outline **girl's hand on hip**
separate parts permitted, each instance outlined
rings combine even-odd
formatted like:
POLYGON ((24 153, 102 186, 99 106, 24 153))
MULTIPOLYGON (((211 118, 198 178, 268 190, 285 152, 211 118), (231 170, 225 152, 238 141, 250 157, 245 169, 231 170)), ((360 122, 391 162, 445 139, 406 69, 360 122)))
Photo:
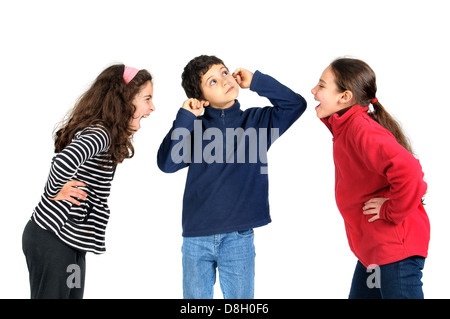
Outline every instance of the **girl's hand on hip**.
POLYGON ((66 200, 78 206, 82 205, 81 204, 77 199, 82 200, 86 200, 87 196, 87 193, 81 189, 77 188, 80 187, 85 187, 86 185, 85 183, 78 181, 74 180, 70 181, 65 184, 57 195, 57 196, 53 198, 48 198, 51 200, 66 200))
POLYGON ((386 198, 376 197, 371 199, 364 203, 363 210, 363 214, 366 215, 375 215, 369 219, 368 222, 373 222, 381 218, 379 217, 381 207, 385 201, 389 200, 389 198, 386 198))

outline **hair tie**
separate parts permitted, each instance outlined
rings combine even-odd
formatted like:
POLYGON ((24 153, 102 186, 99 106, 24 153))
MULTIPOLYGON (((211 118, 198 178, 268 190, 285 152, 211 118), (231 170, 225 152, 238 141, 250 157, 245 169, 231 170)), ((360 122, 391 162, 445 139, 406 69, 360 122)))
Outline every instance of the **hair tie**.
POLYGON ((378 100, 379 99, 375 98, 371 100, 371 101, 372 106, 374 103, 378 102, 378 100))
POLYGON ((139 71, 138 69, 131 67, 125 66, 123 76, 123 78, 126 84, 128 84, 135 76, 139 71))

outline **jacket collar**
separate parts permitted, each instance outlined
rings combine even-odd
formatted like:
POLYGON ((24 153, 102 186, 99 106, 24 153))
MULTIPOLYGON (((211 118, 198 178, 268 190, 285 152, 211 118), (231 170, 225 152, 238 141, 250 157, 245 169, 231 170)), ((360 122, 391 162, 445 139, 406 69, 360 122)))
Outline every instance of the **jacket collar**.
POLYGON ((235 100, 235 101, 234 105, 226 109, 222 109, 214 108, 209 106, 205 108, 204 117, 207 118, 219 118, 224 116, 227 117, 231 117, 238 116, 240 112, 240 104, 238 100, 235 100))
POLYGON ((361 106, 356 104, 349 109, 343 114, 339 115, 339 112, 335 113, 330 116, 326 118, 322 118, 321 121, 328 127, 332 134, 335 138, 340 135, 340 134, 347 124, 359 114, 367 112, 369 108, 366 106, 361 106))

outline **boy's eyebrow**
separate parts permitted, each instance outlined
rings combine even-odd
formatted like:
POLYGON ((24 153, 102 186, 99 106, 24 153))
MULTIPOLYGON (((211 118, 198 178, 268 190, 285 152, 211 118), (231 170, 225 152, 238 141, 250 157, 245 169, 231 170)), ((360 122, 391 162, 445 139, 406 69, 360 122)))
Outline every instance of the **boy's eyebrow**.
POLYGON ((322 79, 320 79, 319 82, 322 82, 326 84, 326 82, 322 79))
POLYGON ((208 77, 205 81, 205 83, 208 83, 209 79, 213 77, 215 75, 212 75, 208 77))

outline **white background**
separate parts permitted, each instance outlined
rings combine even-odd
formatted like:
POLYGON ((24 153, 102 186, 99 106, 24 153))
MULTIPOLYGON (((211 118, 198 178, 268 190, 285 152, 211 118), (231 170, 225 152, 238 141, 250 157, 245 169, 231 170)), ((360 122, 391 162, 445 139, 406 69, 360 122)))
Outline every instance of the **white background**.
MULTIPOLYGON (((377 74, 379 100, 402 124, 421 162, 429 186, 426 201, 432 228, 432 237, 423 277, 425 298, 449 298, 449 190, 448 146, 450 135, 446 127, 449 105, 449 23, 447 1, 383 0, 375 1, 283 1, 247 0, 233 1, 83 1, 1 1, 0 3, 0 58, 1 165, 0 298, 29 298, 28 272, 21 246, 22 231, 43 191, 53 154, 53 130, 78 98, 104 68, 114 63, 123 63, 138 68, 148 69, 154 76, 154 100, 156 110, 142 125, 134 140, 136 156, 118 166, 110 198, 111 216, 107 231, 107 253, 103 255, 88 254, 85 298, 182 298, 181 242, 181 218, 182 198, 187 170, 165 175, 156 166, 156 152, 185 98, 181 85, 181 73, 189 60, 200 54, 218 55, 231 70, 241 67, 269 74, 305 97, 309 107, 299 120, 274 144, 269 153, 269 175, 272 224, 255 230, 257 259, 255 298, 347 298, 356 260, 348 247, 343 222, 334 202, 334 174, 331 134, 315 115, 315 102, 310 91, 327 65, 339 56, 358 57, 369 63, 377 74)), ((243 108, 268 105, 266 100, 247 90, 241 90, 239 98, 243 108)), ((222 298, 218 282, 215 297, 222 298)))

